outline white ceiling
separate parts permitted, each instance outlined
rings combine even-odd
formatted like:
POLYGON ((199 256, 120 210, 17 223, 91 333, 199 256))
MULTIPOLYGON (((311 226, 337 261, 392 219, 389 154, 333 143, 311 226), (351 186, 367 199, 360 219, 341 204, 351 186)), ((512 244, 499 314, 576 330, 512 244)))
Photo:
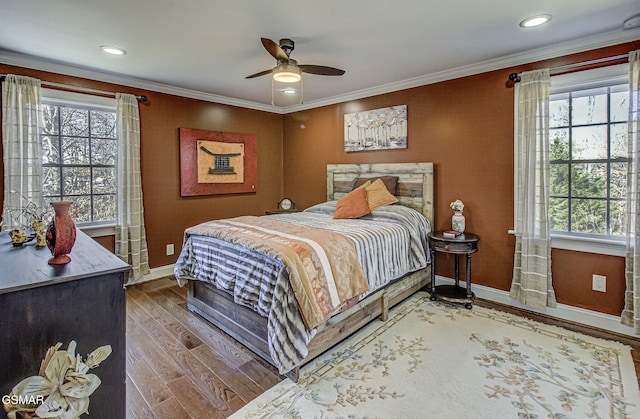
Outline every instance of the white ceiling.
POLYGON ((623 20, 640 13, 640 0, 538 0, 529 2, 513 0, 111 0, 0 0, 0 62, 95 79, 164 92, 282 113, 382 93, 618 43, 640 39, 640 28, 623 30, 623 20), (291 38, 297 43, 291 57, 302 63, 344 68, 346 75, 338 77, 304 74, 304 106, 284 109, 271 108, 271 81, 269 75, 247 80, 244 76, 274 67, 275 61, 260 44, 261 36, 272 39, 291 38), (552 14, 553 18, 546 26, 533 29, 521 29, 518 24, 523 18, 540 13, 552 14), (127 49, 125 56, 109 56, 98 48, 106 43, 127 49))

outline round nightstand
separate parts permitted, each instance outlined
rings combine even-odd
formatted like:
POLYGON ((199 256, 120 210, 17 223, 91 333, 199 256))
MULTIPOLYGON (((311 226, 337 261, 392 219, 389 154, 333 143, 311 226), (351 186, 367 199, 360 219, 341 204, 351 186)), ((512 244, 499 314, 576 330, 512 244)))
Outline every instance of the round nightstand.
POLYGON ((477 234, 466 232, 456 237, 448 237, 444 235, 445 231, 436 231, 428 233, 430 251, 431 255, 431 300, 435 300, 440 299, 446 301, 465 304, 466 309, 471 309, 475 296, 471 290, 471 254, 478 252, 478 242, 480 238, 477 234), (436 252, 455 254, 455 285, 444 285, 436 286, 435 283, 436 252), (466 288, 459 287, 459 255, 466 255, 466 288))

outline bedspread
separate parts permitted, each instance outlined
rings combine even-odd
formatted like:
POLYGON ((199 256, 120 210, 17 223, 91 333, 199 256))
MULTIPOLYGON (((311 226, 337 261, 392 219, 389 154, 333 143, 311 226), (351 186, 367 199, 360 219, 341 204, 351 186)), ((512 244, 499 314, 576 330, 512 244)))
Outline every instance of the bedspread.
MULTIPOLYGON (((181 286, 194 279, 208 282, 232 295, 235 303, 246 306, 267 319, 269 353, 280 373, 286 373, 301 363, 308 354, 307 345, 315 335, 316 330, 307 330, 299 312, 286 267, 278 258, 239 244, 208 236, 190 235, 185 237, 183 248, 175 266, 175 276, 181 286)), ((289 223, 308 225, 338 232, 348 237, 353 242, 362 269, 369 283, 370 292, 359 295, 360 299, 392 281, 406 274, 426 267, 429 261, 427 234, 431 229, 428 221, 416 211, 397 205, 377 209, 370 215, 354 220, 333 220, 335 201, 317 205, 299 213, 261 217, 289 223)))
POLYGON ((307 329, 313 329, 326 320, 342 303, 367 291, 369 286, 360 266, 353 242, 347 237, 339 233, 303 225, 293 224, 263 217, 244 216, 231 219, 206 222, 187 229, 184 234, 214 237, 245 246, 272 256, 282 261, 288 270, 289 278, 307 329))

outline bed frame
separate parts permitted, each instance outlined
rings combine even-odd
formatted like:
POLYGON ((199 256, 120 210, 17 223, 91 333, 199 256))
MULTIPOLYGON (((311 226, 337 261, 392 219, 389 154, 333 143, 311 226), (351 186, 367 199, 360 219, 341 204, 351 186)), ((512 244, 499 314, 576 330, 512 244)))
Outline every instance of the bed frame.
MULTIPOLYGON (((352 334, 374 319, 379 316, 386 322, 389 308, 405 299, 428 284, 430 280, 430 265, 423 269, 396 280, 367 297, 351 308, 329 319, 320 327, 308 347, 309 353, 303 364, 304 365, 352 334)), ((423 213, 433 227, 433 163, 358 164, 327 165, 327 200, 338 200, 351 190, 354 180, 359 177, 372 177, 388 175, 399 176, 397 196, 401 204, 411 207, 423 213)), ((232 296, 203 281, 189 280, 188 309, 200 315, 230 335, 239 342, 273 365, 269 352, 267 340, 267 320, 248 308, 234 303, 232 296)), ((297 382, 301 365, 285 375, 297 382)))

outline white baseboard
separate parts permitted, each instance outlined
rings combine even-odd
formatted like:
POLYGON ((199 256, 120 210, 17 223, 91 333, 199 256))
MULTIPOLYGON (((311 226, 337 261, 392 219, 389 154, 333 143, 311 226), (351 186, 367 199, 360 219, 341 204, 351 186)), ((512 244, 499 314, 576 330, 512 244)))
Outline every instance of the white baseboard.
MULTIPOLYGON (((547 315, 561 319, 583 324, 605 330, 637 338, 632 327, 627 326, 620 323, 620 317, 563 304, 558 304, 556 308, 549 308, 542 310, 529 307, 510 297, 508 292, 501 290, 476 284, 472 284, 472 290, 476 297, 538 313, 547 315)), ((437 275, 436 278, 436 284, 451 284, 456 283, 454 279, 437 275)))
MULTIPOLYGON (((549 308, 542 310, 526 306, 522 304, 518 301, 510 297, 509 292, 477 284, 472 284, 472 289, 476 297, 495 302, 550 316, 561 319, 570 321, 637 338, 639 336, 634 334, 633 328, 620 323, 620 317, 568 305, 562 304, 558 304, 556 308, 549 308)), ((171 264, 151 269, 151 272, 135 283, 137 284, 162 278, 172 276, 174 271, 174 264, 171 264)), ((436 280, 436 284, 453 284, 455 279, 437 275, 436 280)))
POLYGON ((125 285, 139 284, 150 281, 174 275, 174 264, 170 264, 172 265, 167 265, 159 267, 153 268, 151 269, 149 274, 145 275, 139 280, 134 282, 130 281, 125 285))

